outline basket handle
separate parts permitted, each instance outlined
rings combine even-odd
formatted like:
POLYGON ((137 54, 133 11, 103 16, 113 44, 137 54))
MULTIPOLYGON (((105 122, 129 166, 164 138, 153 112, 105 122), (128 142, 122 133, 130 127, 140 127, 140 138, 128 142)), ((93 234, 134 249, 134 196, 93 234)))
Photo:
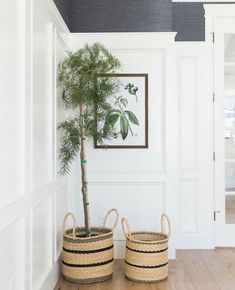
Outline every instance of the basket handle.
POLYGON ((77 222, 76 224, 76 219, 74 215, 75 214, 69 213, 67 213, 64 218, 63 225, 63 234, 66 235, 66 230, 65 226, 66 228, 66 223, 69 216, 71 216, 73 221, 73 233, 72 231, 73 238, 75 241, 76 237, 75 233, 76 227, 77 222))
POLYGON ((131 232, 129 224, 125 218, 122 218, 121 222, 122 228, 123 233, 125 237, 127 237, 131 238, 131 232), (126 231, 127 228, 127 233, 126 231))
POLYGON ((112 230, 113 232, 116 227, 118 222, 119 216, 118 210, 114 208, 112 209, 110 209, 106 214, 104 219, 103 226, 104 227, 106 226, 106 222, 109 216, 112 212, 114 212, 116 217, 115 216, 115 220, 114 223, 112 227, 112 230))
POLYGON ((165 213, 161 215, 161 231, 164 232, 164 218, 167 222, 168 232, 167 234, 169 239, 171 235, 171 223, 169 218, 167 214, 166 215, 165 213))

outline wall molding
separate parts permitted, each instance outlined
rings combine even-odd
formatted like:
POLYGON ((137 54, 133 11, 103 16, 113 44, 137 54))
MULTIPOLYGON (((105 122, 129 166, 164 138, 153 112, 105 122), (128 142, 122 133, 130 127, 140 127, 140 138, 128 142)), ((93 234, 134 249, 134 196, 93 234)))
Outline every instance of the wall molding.
POLYGON ((85 43, 94 42, 102 42, 108 49, 113 50, 144 50, 148 51, 149 50, 158 50, 165 49, 166 46, 174 43, 175 37, 177 33, 175 32, 148 32, 150 33, 143 32, 139 33, 133 32, 127 33, 71 33, 68 38, 68 45, 70 49, 74 49, 75 47, 73 43, 76 38, 76 47, 82 47, 85 43))
MULTIPOLYGON (((199 204, 198 197, 198 179, 196 178, 180 178, 179 180, 178 187, 179 185, 178 208, 178 221, 179 219, 178 229, 180 233, 197 233, 198 231, 198 223, 199 225, 198 219, 199 213, 198 202, 199 204), (197 201, 193 203, 193 207, 195 211, 194 216, 194 228, 190 229, 184 229, 184 225, 182 224, 182 220, 180 217, 181 214, 183 210, 184 209, 179 206, 183 204, 187 210, 189 205, 186 206, 186 204, 182 199, 184 198, 182 195, 182 191, 181 191, 183 183, 189 183, 187 182, 194 183, 195 189, 195 201, 197 201)), ((190 194, 190 193, 191 192, 187 193, 190 194)))
POLYGON ((177 58, 178 74, 178 84, 179 82, 178 91, 178 114, 179 118, 178 135, 178 143, 179 141, 178 150, 179 150, 178 155, 178 168, 183 171, 197 171, 198 169, 198 88, 197 90, 198 84, 198 57, 195 55, 188 55, 184 56, 178 56, 177 58), (194 121, 194 127, 191 128, 191 131, 194 132, 195 136, 194 153, 194 165, 190 167, 186 167, 182 165, 183 156, 183 152, 185 152, 185 148, 182 148, 182 136, 186 135, 186 139, 189 136, 184 133, 186 132, 182 132, 182 123, 183 125, 182 119, 183 111, 186 112, 186 110, 182 110, 181 108, 182 102, 183 104, 182 97, 182 89, 180 85, 185 78, 186 77, 182 77, 182 71, 180 66, 180 62, 185 60, 193 60, 194 62, 193 72, 194 76, 194 87, 192 88, 193 96, 193 107, 195 120, 194 121))
POLYGON ((58 257, 58 258, 53 266, 53 267, 50 271, 50 272, 47 277, 43 284, 41 285, 40 290, 43 290, 54 289, 55 286, 57 282, 61 272, 60 267, 61 269, 60 261, 60 257, 58 257))
POLYGON ((53 19, 54 23, 54 26, 57 27, 58 31, 61 33, 69 33, 69 30, 67 25, 63 19, 53 0, 46 0, 42 1, 38 0, 33 0, 40 8, 43 14, 46 15, 49 19, 53 19))

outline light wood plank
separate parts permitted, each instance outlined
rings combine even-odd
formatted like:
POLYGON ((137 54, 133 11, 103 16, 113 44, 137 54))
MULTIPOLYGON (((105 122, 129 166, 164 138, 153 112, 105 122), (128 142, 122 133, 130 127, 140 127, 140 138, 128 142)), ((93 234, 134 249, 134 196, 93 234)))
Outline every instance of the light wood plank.
MULTIPOLYGON (((198 254, 201 257, 204 264, 208 270, 214 278, 221 290, 231 290, 231 285, 235 285, 235 276, 229 271, 224 262, 220 257, 217 252, 213 251, 199 251, 198 254)), ((233 259, 235 258, 234 256, 233 259)))
POLYGON ((170 265, 169 272, 168 282, 171 286, 173 290, 195 290, 195 288, 194 288, 191 280, 187 272, 187 268, 186 270, 182 261, 178 255, 177 256, 175 261, 170 261, 170 265))
POLYGON ((185 269, 187 269, 187 272, 190 278, 195 289, 196 290, 220 290, 217 283, 216 282, 213 277, 205 266, 201 259, 198 255, 197 251, 189 250, 180 250, 182 251, 178 251, 178 254, 182 260, 185 269))
POLYGON ((110 280, 105 282, 88 285, 79 285, 67 282, 62 279, 60 280, 54 290, 133 290, 210 290, 230 290, 235 289, 235 249, 216 249, 215 251, 209 250, 181 250, 177 251, 176 260, 169 262, 169 275, 168 280, 157 283, 148 284, 132 282, 125 278, 123 271, 123 261, 119 260, 115 261, 115 268, 113 278, 110 280))

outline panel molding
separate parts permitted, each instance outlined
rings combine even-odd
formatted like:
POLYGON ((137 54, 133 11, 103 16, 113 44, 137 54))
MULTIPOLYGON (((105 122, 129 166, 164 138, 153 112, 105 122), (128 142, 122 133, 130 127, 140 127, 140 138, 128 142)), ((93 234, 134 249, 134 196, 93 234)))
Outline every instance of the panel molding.
MULTIPOLYGON (((179 56, 178 59, 178 107, 179 129, 178 137, 179 135, 178 144, 178 166, 179 170, 186 171, 197 171, 198 167, 198 87, 198 63, 197 56, 179 56), (183 92, 184 88, 180 87, 183 83, 188 81, 186 74, 188 78, 188 72, 184 71, 184 75, 182 75, 182 67, 183 63, 188 61, 192 61, 193 63, 192 71, 191 71, 194 83, 194 87, 191 89, 193 93, 192 98, 193 96, 193 100, 192 106, 193 116, 191 115, 194 120, 190 121, 191 120, 182 120, 184 112, 187 112, 187 109, 180 106, 186 101, 182 99, 184 94, 183 92), (187 144, 192 141, 194 142, 190 144, 194 146, 194 149, 186 155, 184 157, 184 153, 188 151, 190 146, 183 147, 183 143, 182 137, 188 138, 188 132, 183 132, 183 124, 189 124, 193 121, 193 125, 191 130, 194 134, 193 141, 191 135, 189 140, 184 143, 187 144), (193 155, 194 157, 192 161, 187 165, 188 159, 188 155, 193 155), (182 160, 187 160, 183 162, 186 164, 183 164, 182 160)), ((187 130, 189 128, 184 128, 187 130)))
MULTIPOLYGON (((58 210, 57 206, 58 194, 63 194, 64 196, 65 201, 66 199, 66 192, 67 186, 65 183, 64 185, 56 189, 54 193, 53 200, 54 213, 53 217, 54 243, 54 262, 56 262, 59 258, 61 253, 62 247, 63 232, 62 227, 62 221, 60 225, 61 229, 61 233, 60 242, 58 246, 57 243, 57 228, 58 224, 57 215, 58 210)), ((62 220, 67 212, 68 205, 63 203, 61 204, 65 210, 64 215, 63 213, 62 220)))
MULTIPOLYGON (((47 259, 45 268, 36 281, 33 281, 33 267, 32 268, 31 271, 32 282, 32 286, 34 290, 39 290, 41 286, 46 279, 52 269, 53 265, 53 247, 52 249, 53 241, 53 234, 52 230, 53 220, 53 198, 54 197, 50 196, 48 197, 43 199, 32 207, 31 210, 31 217, 32 227, 34 230, 34 222, 35 224, 34 214, 37 208, 45 206, 47 209, 48 216, 47 219, 47 224, 45 228, 44 228, 47 232, 49 236, 48 237, 47 249, 48 251, 46 259, 47 259)), ((33 244, 34 246, 33 239, 33 229, 32 232, 31 240, 32 250, 32 254, 31 259, 32 266, 33 266, 33 244)))
POLYGON ((199 212, 198 203, 199 205, 198 197, 199 199, 198 190, 198 180, 195 178, 182 178, 180 179, 179 180, 179 188, 178 215, 178 221, 179 219, 178 229, 180 233, 197 233, 198 231, 198 222, 199 212), (183 191, 183 184, 185 185, 189 183, 191 183, 194 188, 194 191, 192 187, 187 193, 183 191), (190 224, 186 225, 185 226, 184 221, 188 222, 190 217, 194 220, 190 224), (191 194, 190 198, 186 196, 191 194), (190 200, 190 205, 189 203, 190 200))
POLYGON ((39 1, 41 0, 33 0, 36 5, 37 3, 38 8, 42 12, 40 13, 44 15, 49 19, 53 19, 54 25, 59 31, 60 32, 66 34, 64 33, 69 33, 69 30, 66 24, 58 10, 53 0, 39 1))
POLYGON ((0 171, 0 177, 2 184, 0 202, 0 209, 1 211, 24 198, 26 190, 25 171, 26 170, 24 162, 26 157, 25 146, 26 133, 25 126, 25 111, 26 107, 25 90, 25 81, 24 77, 25 69, 25 31, 26 27, 25 20, 25 0, 22 0, 21 3, 11 1, 2 7, 0 40, 1 44, 1 55, 0 59, 1 67, 1 91, 3 97, 1 101, 2 110, 0 114, 0 127, 2 140, 1 153, 1 162, 4 163, 0 171), (13 135, 8 133, 13 131, 13 135), (12 81, 14 79, 14 85, 12 81))
MULTIPOLYGON (((36 278, 40 278, 33 287, 39 290, 51 269, 59 265, 59 261, 54 264, 54 206, 53 199, 55 191, 63 186, 67 186, 67 178, 58 178, 51 175, 52 178, 46 178, 35 188, 33 182, 33 168, 35 155, 39 156, 41 147, 47 153, 45 142, 50 146, 51 154, 47 154, 46 164, 50 163, 53 170, 55 165, 54 144, 49 138, 54 133, 56 125, 53 121, 56 113, 52 108, 56 99, 46 100, 42 108, 33 103, 35 79, 39 85, 39 90, 35 88, 37 93, 44 84, 40 97, 44 97, 47 92, 49 96, 54 96, 54 78, 57 68, 53 63, 55 50, 54 43, 54 28, 57 28, 57 39, 61 44, 62 48, 66 51, 66 37, 63 38, 69 31, 55 7, 52 0, 24 0, 20 1, 10 1, 2 11, 2 22, 8 25, 2 26, 3 43, 17 43, 7 48, 4 62, 7 66, 6 76, 12 84, 7 89, 9 97, 3 100, 15 102, 15 106, 6 106, 3 101, 2 105, 5 110, 2 115, 13 116, 12 121, 14 126, 10 125, 7 135, 15 137, 8 140, 17 149, 13 151, 7 143, 3 143, 6 160, 3 160, 3 170, 6 165, 10 167, 9 174, 5 168, 6 182, 11 181, 5 191, 2 187, 3 196, 0 206, 0 227, 2 249, 11 247, 11 251, 1 252, 2 263, 0 269, 4 276, 4 281, 0 281, 0 288, 8 289, 32 290, 33 256, 33 249, 38 252, 40 263, 36 265, 36 278), (50 125, 51 134, 42 134, 42 136, 49 137, 46 142, 36 133, 39 140, 38 151, 33 153, 34 129, 33 123, 36 119, 38 130, 43 122, 50 125), (38 242, 33 245, 33 230, 38 236, 38 242), (37 223, 38 227, 35 232, 33 225, 36 210, 37 223), (48 123, 41 118, 47 110, 47 115, 48 123), (44 49, 35 55, 35 49, 44 49), (39 112, 39 117, 35 119, 35 112, 39 112), (9 18, 9 10, 14 17, 9 18), (34 63, 34 55, 39 64, 34 63), (46 72, 49 78, 45 82, 46 72), (48 260, 44 252, 48 252, 48 260), (44 236, 40 237, 40 230, 44 236), (43 211, 38 213, 38 208, 43 211), (14 171, 16 167, 17 177, 14 171), (33 74, 36 65, 36 70, 33 76, 33 74), (36 48, 34 45, 36 38, 36 48), (41 68, 41 73, 37 72, 41 68), (48 51, 48 60, 46 57, 48 51), (7 234, 5 238, 5 229, 7 234), (4 268, 4 262, 7 267, 4 268)), ((59 271, 50 277, 50 285, 47 289, 52 289, 59 277, 59 271)), ((60 206, 63 210, 64 203, 60 206)))
MULTIPOLYGON (((154 230, 153 225, 160 223, 160 216, 166 209, 166 195, 167 195, 165 182, 156 182, 151 184, 142 183, 142 184, 131 183, 125 184, 99 183, 92 184, 89 189, 90 195, 90 201, 92 217, 96 222, 96 225, 101 225, 106 211, 114 206, 118 209, 121 216, 125 216, 129 220, 130 226, 137 230, 145 230, 150 229, 154 230), (139 225, 133 217, 133 214, 138 212, 146 213, 151 222, 148 223, 147 228, 144 228, 143 223, 139 225), (127 205, 134 203, 134 198, 136 207, 131 208, 127 205), (112 198, 108 199, 106 198, 112 194, 112 198), (143 198, 143 204, 141 201, 143 198)), ((116 231, 115 229, 114 238, 115 241, 124 241, 125 239, 121 230, 120 224, 119 222, 116 231)), ((79 201, 78 202, 79 206, 78 210, 79 222, 83 220, 82 210, 82 202, 80 199, 80 195, 78 194, 79 201)), ((141 220, 147 220, 144 215, 141 220)))
POLYGON ((1 226, 0 231, 0 235, 3 235, 5 232, 5 236, 1 237, 1 251, 0 249, 1 257, 1 267, 5 267, 4 268, 2 279, 4 277, 0 282, 1 289, 7 289, 12 281, 15 289, 25 289, 25 277, 26 271, 25 267, 26 255, 24 244, 25 240, 25 216, 17 216, 19 217, 9 220, 8 222, 1 226), (5 242, 3 241, 5 237, 5 242), (7 254, 7 257, 4 255, 7 254), (5 248, 5 252, 3 252, 5 248))
MULTIPOLYGON (((44 164, 43 169, 48 168, 47 174, 41 177, 36 170, 36 163, 35 156, 40 152, 36 152, 38 149, 35 144, 36 144, 34 132, 36 133, 35 123, 38 125, 37 121, 37 111, 34 111, 32 128, 33 132, 32 136, 33 148, 33 176, 32 193, 38 190, 46 184, 52 182, 53 182, 53 168, 54 164, 53 155, 53 113, 54 115, 53 106, 53 30, 52 23, 45 14, 38 7, 38 3, 34 1, 33 14, 34 12, 33 32, 36 35, 32 38, 33 54, 34 56, 36 46, 35 45, 35 38, 38 42, 36 36, 41 38, 40 41, 47 41, 46 44, 44 42, 44 57, 46 58, 41 61, 45 63, 40 64, 44 69, 44 74, 46 70, 46 84, 44 79, 36 79, 35 74, 35 56, 33 58, 33 104, 33 110, 35 110, 34 102, 40 98, 36 95, 35 97, 35 89, 38 85, 39 81, 44 83, 44 89, 42 93, 47 95, 43 96, 46 108, 46 115, 43 116, 46 120, 46 125, 42 131, 41 127, 39 132, 43 131, 43 136, 46 140, 47 144, 44 159, 44 163, 47 159, 48 164, 44 164), (40 29, 40 34, 38 30, 34 30, 34 28, 40 29), (37 14, 37 18, 35 17, 37 14)), ((39 78, 43 76, 40 73, 36 75, 39 78)), ((37 57, 41 57, 40 53, 37 57)), ((39 149, 43 150, 43 147, 39 149)))

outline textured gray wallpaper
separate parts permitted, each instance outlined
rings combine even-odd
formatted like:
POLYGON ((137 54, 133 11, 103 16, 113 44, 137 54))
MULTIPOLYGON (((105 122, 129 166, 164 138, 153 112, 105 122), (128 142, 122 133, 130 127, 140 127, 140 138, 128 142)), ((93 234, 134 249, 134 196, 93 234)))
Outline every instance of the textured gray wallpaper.
POLYGON ((205 23, 203 3, 189 3, 177 2, 179 3, 173 2, 173 15, 172 19, 173 23, 173 31, 178 32, 176 38, 177 41, 201 41, 205 40, 205 23))
POLYGON ((173 2, 172 5, 173 5, 172 9, 173 13, 172 20, 172 25, 173 31, 177 31, 176 41, 205 41, 205 20, 204 16, 205 12, 203 6, 205 4, 235 4, 235 2, 212 2, 208 3, 204 2, 194 2, 196 3, 188 2, 173 2))
MULTIPOLYGON (((173 31, 177 32, 176 41, 205 41, 205 24, 203 2, 173 2, 170 0, 54 0, 54 1, 68 26, 71 32, 167 32, 173 31)), ((224 3, 235 4, 235 2, 220 2, 224 3)), ((219 2, 213 2, 218 4, 219 2)))
POLYGON ((68 1, 70 0, 54 0, 55 3, 63 18, 66 23, 68 23, 68 1))
POLYGON ((69 0, 69 27, 72 32, 148 32, 159 31, 163 32, 172 30, 172 4, 171 0, 69 0))

